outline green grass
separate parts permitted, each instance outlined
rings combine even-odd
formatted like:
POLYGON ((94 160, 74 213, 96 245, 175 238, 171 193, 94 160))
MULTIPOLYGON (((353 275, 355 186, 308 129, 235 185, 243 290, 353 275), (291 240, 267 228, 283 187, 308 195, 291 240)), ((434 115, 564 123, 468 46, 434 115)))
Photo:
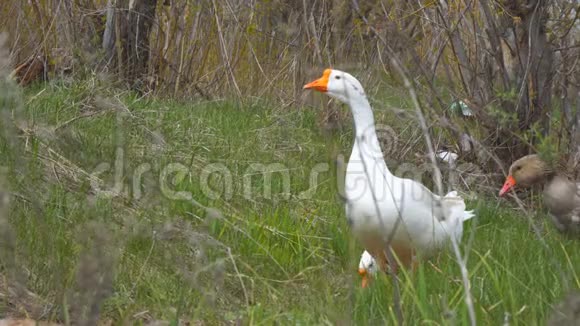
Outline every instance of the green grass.
MULTIPOLYGON (((55 310, 49 318, 80 318, 78 311, 87 303, 101 303, 100 318, 122 323, 149 319, 203 321, 214 324, 238 320, 251 325, 288 324, 336 324, 345 321, 356 324, 379 324, 394 321, 391 279, 382 275, 367 289, 359 289, 358 264, 361 247, 351 239, 337 190, 335 158, 339 153, 349 157, 352 135, 349 122, 341 131, 322 132, 317 123, 317 108, 280 107, 264 101, 184 103, 121 96, 128 110, 122 108, 76 120, 54 132, 54 128, 84 113, 113 107, 114 97, 106 91, 81 83, 71 86, 48 85, 28 91, 24 96, 24 108, 19 118, 32 122, 31 133, 17 136, 18 151, 8 145, 7 137, 2 136, 0 164, 7 168, 11 197, 9 220, 15 239, 15 248, 0 248, 16 256, 15 263, 3 262, 2 272, 10 275, 26 269, 26 276, 18 278, 31 290, 61 308, 71 309, 68 317, 55 310), (109 163, 110 169, 97 175, 105 182, 100 189, 111 188, 117 178, 123 186, 121 194, 111 199, 96 192, 82 170, 90 174, 102 163, 109 163), (185 173, 169 173, 164 184, 172 191, 186 191, 197 201, 170 199, 159 178, 171 163, 185 173), (252 170, 257 162, 281 171, 272 174, 270 199, 262 197, 266 176, 252 170), (329 168, 318 176, 318 186, 310 198, 302 193, 309 189, 310 171, 316 166, 329 168), (212 169, 227 169, 231 175, 209 174, 208 185, 220 198, 210 198, 200 180, 212 169), (115 158, 122 148, 121 174, 115 177, 115 158), (284 172, 290 177, 290 194, 284 194, 284 172), (223 185, 230 177, 233 183, 229 197, 223 185), (132 184, 140 184, 140 194, 132 184), (250 188, 251 198, 244 194, 250 188)), ((508 202, 491 199, 467 204, 477 210, 477 218, 467 224, 462 249, 473 236, 468 265, 477 318, 483 324, 500 324, 507 318, 514 325, 544 324, 552 307, 569 289, 579 289, 580 243, 561 237, 545 219, 538 220, 547 249, 534 235, 527 220, 513 211, 508 202)), ((411 274, 401 274, 402 311, 409 324, 466 324, 468 319, 459 269, 451 253, 444 252, 411 274)), ((395 126, 403 140, 408 124, 385 111, 377 112, 378 122, 395 126)), ((403 161, 400 156, 389 161, 403 161)))

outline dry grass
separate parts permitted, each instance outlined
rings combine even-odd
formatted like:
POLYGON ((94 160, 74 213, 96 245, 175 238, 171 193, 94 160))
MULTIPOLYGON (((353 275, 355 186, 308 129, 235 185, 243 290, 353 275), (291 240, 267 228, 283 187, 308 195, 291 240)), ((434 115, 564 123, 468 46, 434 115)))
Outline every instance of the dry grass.
MULTIPOLYGON (((541 10, 558 19, 547 20, 546 28, 554 35, 547 49, 554 49, 554 64, 549 74, 552 82, 545 100, 537 97, 537 81, 531 82, 517 74, 535 76, 532 67, 519 67, 512 50, 517 46, 509 36, 513 32, 522 33, 522 17, 529 13, 521 3, 454 1, 448 3, 406 3, 378 1, 351 2, 325 1, 312 3, 295 0, 281 0, 253 3, 236 0, 219 1, 200 0, 196 1, 158 1, 152 26, 147 74, 137 88, 145 94, 183 99, 236 97, 241 102, 255 97, 274 99, 284 107, 304 103, 302 84, 328 65, 355 73, 367 88, 368 94, 384 94, 386 78, 390 84, 403 82, 389 58, 396 58, 406 69, 418 95, 432 138, 438 138, 434 128, 447 129, 447 144, 458 148, 461 134, 471 135, 476 150, 464 154, 487 172, 495 171, 525 151, 548 151, 550 147, 566 159, 570 148, 575 150, 573 109, 576 105, 575 95, 578 91, 578 61, 580 49, 573 45, 579 38, 577 17, 573 15, 573 1, 559 0, 541 10), (476 115, 476 124, 448 118, 447 109, 451 102, 459 99, 469 102, 476 115), (554 98, 549 108, 532 104, 554 98)), ((114 77, 119 73, 106 62, 101 46, 107 11, 107 0, 64 1, 35 0, 27 2, 9 1, 0 9, 1 29, 10 30, 9 46, 14 64, 24 71, 36 69, 34 64, 18 65, 38 57, 48 57, 47 68, 51 78, 84 77, 104 73, 114 77)), ((328 128, 341 124, 335 109, 323 110, 321 119, 328 128)), ((107 78, 120 86, 119 78, 107 78)), ((121 14, 128 9, 122 7, 117 9, 121 14)), ((376 96, 381 102, 385 96, 376 96)))
MULTIPOLYGON (((226 102, 190 104, 146 100, 128 96, 110 97, 109 90, 90 81, 72 88, 50 85, 28 91, 22 116, 36 122, 26 129, 14 129, 20 136, 15 139, 15 148, 3 147, 5 154, 23 149, 19 163, 4 155, 2 164, 8 167, 11 213, 5 221, 11 228, 1 228, 13 242, 3 243, 1 254, 18 259, 2 268, 31 271, 17 281, 25 290, 37 293, 45 319, 74 324, 101 321, 130 322, 181 321, 258 324, 277 318, 287 322, 324 323, 348 319, 357 324, 396 320, 390 307, 390 281, 379 278, 368 292, 359 291, 355 271, 360 249, 351 240, 336 189, 334 161, 351 147, 351 129, 319 131, 314 110, 296 108, 288 112, 259 102, 249 108, 226 102), (250 164, 255 163, 284 163, 292 179, 290 199, 285 199, 282 174, 272 177, 273 198, 263 198, 263 177, 254 174, 252 199, 243 196, 243 184, 250 164), (232 198, 209 198, 198 179, 209 164, 218 162, 229 168, 235 185, 232 198), (163 195, 158 183, 162 167, 178 162, 187 168, 182 176, 170 175, 169 188, 188 191, 195 200, 176 200, 163 195), (111 108, 105 113, 74 120, 48 138, 37 126, 50 130, 82 114, 96 97, 101 106, 111 108), (316 164, 329 162, 331 172, 320 175, 319 185, 309 198, 301 195, 310 187, 310 171, 316 164), (135 173, 145 165, 152 166, 141 180, 141 194, 134 191, 135 173), (115 185, 118 148, 123 148, 123 179, 115 185), (94 176, 90 173, 103 162, 110 163, 110 169, 94 176)), ((545 220, 534 220, 541 228, 541 239, 550 249, 531 236, 527 220, 507 209, 493 208, 495 200, 485 201, 478 186, 485 178, 476 178, 467 183, 480 197, 469 206, 478 208, 479 220, 468 227, 466 238, 473 238, 462 250, 469 254, 467 264, 477 319, 489 323, 502 321, 508 313, 515 323, 546 319, 551 308, 567 289, 578 287, 576 243, 562 238, 545 220), (563 274, 551 266, 555 260, 563 274)), ((444 254, 431 264, 424 265, 418 274, 400 276, 401 309, 404 320, 467 321, 460 275, 453 256, 444 254)), ((386 156, 394 171, 417 151, 428 152, 420 145, 422 134, 409 127, 414 117, 393 115, 387 108, 377 108, 377 123, 389 123, 400 138, 386 156), (393 160, 392 154, 406 152, 406 156, 393 160)), ((222 178, 211 179, 212 189, 223 195, 222 178)), ((25 311, 13 309, 12 314, 22 316, 25 311)), ((34 308, 25 308, 30 317, 34 308)))

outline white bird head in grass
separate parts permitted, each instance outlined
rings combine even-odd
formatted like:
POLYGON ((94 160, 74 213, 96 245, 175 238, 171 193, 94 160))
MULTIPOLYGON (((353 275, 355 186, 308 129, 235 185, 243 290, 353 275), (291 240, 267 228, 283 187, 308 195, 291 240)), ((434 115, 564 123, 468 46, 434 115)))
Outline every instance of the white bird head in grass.
POLYGON ((368 285, 370 278, 378 272, 378 267, 376 262, 374 258, 365 250, 361 256, 359 264, 359 273, 362 278, 362 286, 364 289, 368 285))
POLYGON ((362 86, 358 80, 348 73, 338 70, 330 69, 326 69, 321 77, 305 85, 303 89, 312 89, 321 92, 346 104, 349 104, 349 100, 354 95, 366 97, 362 86))

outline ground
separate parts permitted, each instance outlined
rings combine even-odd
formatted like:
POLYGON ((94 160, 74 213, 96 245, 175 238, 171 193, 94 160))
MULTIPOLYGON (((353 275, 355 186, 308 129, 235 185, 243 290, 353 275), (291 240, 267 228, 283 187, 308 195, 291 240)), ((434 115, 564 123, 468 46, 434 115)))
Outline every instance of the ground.
MULTIPOLYGON (((172 101, 121 94, 86 83, 67 85, 57 83, 38 86, 24 92, 13 116, 18 128, 10 135, 2 135, 0 164, 6 168, 4 187, 11 193, 5 244, 2 248, 2 270, 6 278, 21 284, 44 300, 49 312, 42 316, 45 320, 188 321, 202 325, 240 321, 245 324, 374 324, 395 321, 392 280, 383 275, 365 289, 361 289, 357 268, 362 248, 351 238, 336 184, 337 156, 349 156, 352 137, 351 125, 346 119, 341 128, 327 130, 318 125, 320 107, 283 107, 265 100, 172 101)), ((462 250, 466 256, 477 319, 483 324, 540 324, 548 318, 554 305, 571 290, 580 288, 580 242, 560 236, 541 212, 527 217, 519 213, 509 201, 482 194, 469 200, 468 207, 476 210, 476 218, 466 223, 462 250), (532 219, 539 228, 539 238, 529 225, 532 219)), ((402 313, 407 323, 466 324, 468 319, 459 267, 450 251, 422 263, 416 272, 399 275, 402 313)), ((377 122, 391 126, 402 140, 412 125, 377 107, 377 122)), ((22 315, 5 296, 0 298, 0 311, 22 315)), ((385 100, 402 103, 398 98, 385 100)))

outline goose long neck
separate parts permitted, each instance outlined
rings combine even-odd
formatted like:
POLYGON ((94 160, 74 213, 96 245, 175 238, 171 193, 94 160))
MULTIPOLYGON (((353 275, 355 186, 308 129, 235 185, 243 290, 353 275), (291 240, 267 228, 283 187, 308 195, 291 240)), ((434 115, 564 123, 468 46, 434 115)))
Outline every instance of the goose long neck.
POLYGON ((353 117, 354 122, 355 132, 357 139, 361 137, 372 137, 376 138, 376 131, 375 127, 374 116, 370 105, 366 97, 362 96, 358 96, 354 97, 351 97, 349 103, 353 117))
POLYGON ((384 177, 388 176, 391 174, 385 163, 379 140, 377 136, 374 118, 372 110, 368 101, 364 96, 353 97, 349 102, 354 121, 355 135, 355 139, 351 156, 350 162, 363 161, 368 165, 366 168, 374 171, 375 167, 379 169, 384 177))

